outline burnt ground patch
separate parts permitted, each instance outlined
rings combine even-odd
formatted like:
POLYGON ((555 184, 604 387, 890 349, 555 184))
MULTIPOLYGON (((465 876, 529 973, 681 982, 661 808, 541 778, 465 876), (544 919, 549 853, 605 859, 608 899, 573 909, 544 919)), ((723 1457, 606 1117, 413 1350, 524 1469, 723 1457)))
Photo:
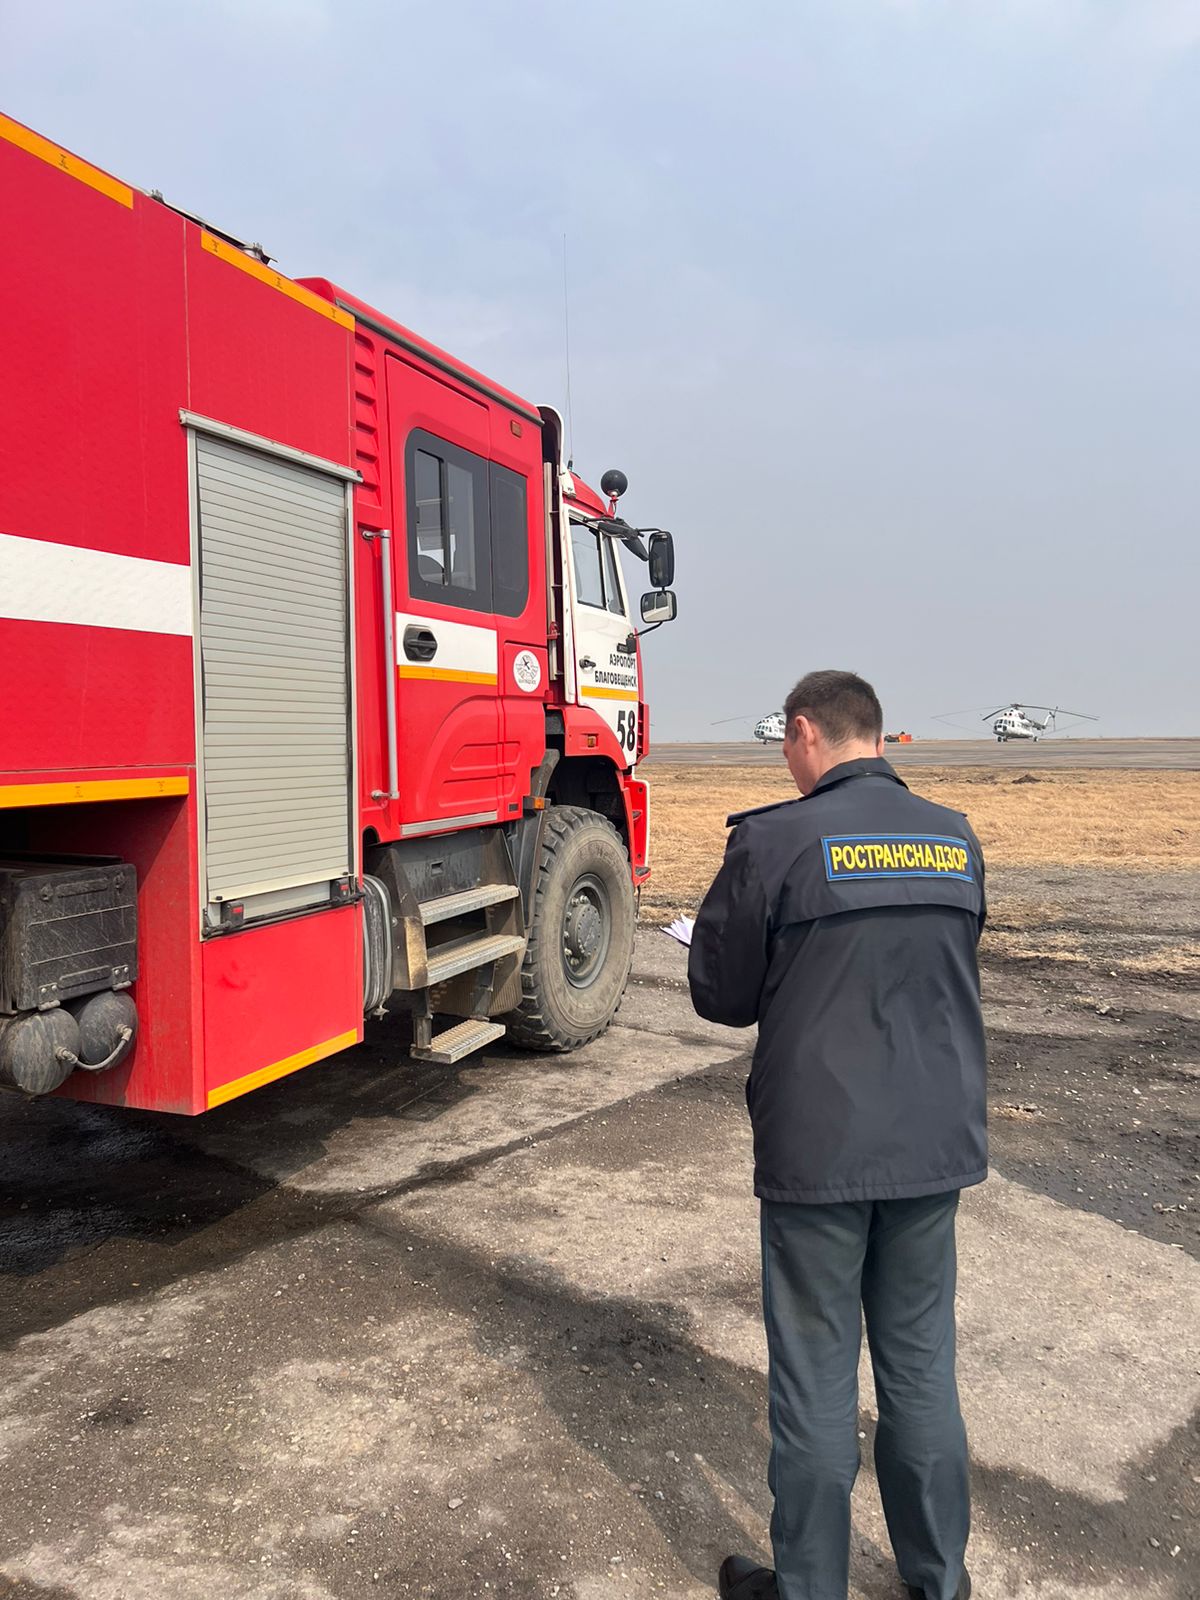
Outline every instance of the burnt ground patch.
POLYGON ((461 1074, 407 1060, 408 1019, 398 1014, 362 1044, 314 1072, 298 1074, 221 1108, 202 1119, 79 1103, 54 1097, 32 1100, 0 1093, 0 1346, 98 1305, 143 1295, 297 1233, 304 1233, 366 1202, 365 1192, 317 1195, 294 1189, 288 1178, 322 1155, 335 1132, 354 1121, 431 1123, 473 1093, 461 1074), (200 1146, 208 1127, 248 1128, 247 1155, 268 1144, 278 1171, 266 1177, 236 1147, 227 1155, 213 1155, 200 1146))
POLYGON ((1186 942, 1200 926, 1200 879, 1195 875, 1053 867, 997 873, 995 914, 981 948, 982 986, 989 1013, 990 1128, 992 1159, 1003 1172, 1070 1206, 1100 1214, 1149 1237, 1200 1256, 1200 981, 1186 959, 1186 942))
POLYGON ((989 1036, 991 1158, 1004 1173, 1076 1209, 1093 1211, 1153 1238, 1200 1256, 1200 1081, 1176 1065, 1182 1057, 1200 1055, 1200 1025, 1157 1014, 1126 1013, 1107 1034, 1082 1040, 1060 1035, 992 1029, 989 1036))

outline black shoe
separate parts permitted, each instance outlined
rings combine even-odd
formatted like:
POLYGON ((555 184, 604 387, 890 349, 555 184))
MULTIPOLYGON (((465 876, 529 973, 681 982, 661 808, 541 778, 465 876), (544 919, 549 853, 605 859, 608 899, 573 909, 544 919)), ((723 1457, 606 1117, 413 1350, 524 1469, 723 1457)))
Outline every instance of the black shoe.
POLYGON ((733 1555, 726 1558, 721 1566, 718 1577, 718 1590, 721 1600, 779 1600, 774 1570, 757 1565, 753 1560, 743 1556, 733 1555))
MULTIPOLYGON (((970 1600, 972 1589, 971 1579, 965 1567, 956 1593, 955 1600, 970 1600)), ((924 1591, 906 1585, 907 1593, 911 1600, 925 1600, 924 1591)))

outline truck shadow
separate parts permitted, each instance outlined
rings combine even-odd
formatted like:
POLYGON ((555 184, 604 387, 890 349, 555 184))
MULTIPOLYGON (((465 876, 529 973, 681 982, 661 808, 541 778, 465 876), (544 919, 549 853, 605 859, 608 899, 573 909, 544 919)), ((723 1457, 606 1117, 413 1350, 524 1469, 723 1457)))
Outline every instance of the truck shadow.
MULTIPOLYGON (((0 1294, 0 1344, 60 1322, 93 1306, 166 1285, 179 1276, 322 1223, 371 1198, 369 1193, 313 1195, 287 1189, 288 1179, 323 1157, 333 1136, 353 1122, 414 1122, 414 1138, 429 1141, 429 1126, 481 1089, 478 1058, 465 1061, 463 1070, 418 1064, 408 1057, 408 1019, 398 1015, 373 1030, 364 1044, 195 1120, 166 1114, 92 1105, 56 1098, 33 1100, 0 1094, 0 1279, 11 1286, 0 1294), (13 1283, 40 1277, 35 1291, 22 1292, 13 1283), (469 1083, 463 1073, 474 1068, 477 1080, 469 1083)), ((494 1064, 503 1071, 503 1051, 494 1064)))
POLYGON ((450 1068, 413 1061, 407 1053, 411 1035, 407 1017, 400 1013, 369 1029, 365 1043, 196 1119, 49 1098, 32 1100, 0 1093, 0 1347, 91 1309, 166 1287, 184 1275, 230 1262, 240 1255, 345 1217, 386 1195, 409 1190, 493 1160, 510 1148, 503 1140, 463 1156, 458 1141, 440 1155, 435 1127, 444 1116, 474 1097, 489 1094, 508 1071, 540 1059, 504 1046, 450 1068), (288 1181, 323 1159, 339 1132, 363 1123, 363 1146, 370 1148, 380 1122, 412 1127, 412 1158, 400 1163, 402 1175, 357 1189, 292 1187, 288 1181))

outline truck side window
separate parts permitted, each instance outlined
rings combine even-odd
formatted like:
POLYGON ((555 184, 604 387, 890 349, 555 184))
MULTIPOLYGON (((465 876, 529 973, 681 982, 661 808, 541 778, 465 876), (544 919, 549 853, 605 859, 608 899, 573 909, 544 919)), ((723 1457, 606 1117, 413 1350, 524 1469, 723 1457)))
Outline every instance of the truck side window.
POLYGON ((624 608, 619 580, 617 574, 618 560, 614 543, 609 539, 601 539, 603 549, 605 593, 606 604, 609 611, 620 615, 624 615, 624 608))
POLYGON ((449 461, 446 465, 446 509, 445 528, 448 547, 448 581, 451 586, 474 592, 478 591, 476 555, 477 530, 482 519, 476 513, 473 472, 449 461))
POLYGON ((415 451, 415 501, 416 521, 415 530, 417 573, 425 581, 441 584, 445 582, 447 567, 442 509, 444 498, 441 460, 425 451, 415 451))
POLYGON ((490 467, 490 494, 493 595, 495 611, 502 616, 517 617, 525 610, 529 593, 529 541, 526 481, 520 474, 493 463, 490 467))
POLYGON ((571 538, 576 590, 579 603, 605 610, 605 597, 599 536, 585 523, 572 521, 571 526, 571 538))
POLYGON ((406 449, 406 472, 408 491, 408 525, 407 536, 409 584, 411 596, 484 613, 492 611, 492 566, 490 555, 488 474, 486 461, 473 453, 418 430, 409 436, 406 449))

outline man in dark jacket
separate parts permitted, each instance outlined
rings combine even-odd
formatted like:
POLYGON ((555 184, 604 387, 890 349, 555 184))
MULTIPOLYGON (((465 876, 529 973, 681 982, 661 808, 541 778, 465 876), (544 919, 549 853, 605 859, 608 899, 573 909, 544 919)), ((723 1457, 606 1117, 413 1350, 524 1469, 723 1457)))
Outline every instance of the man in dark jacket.
POLYGON ((875 1465, 893 1551, 912 1600, 965 1600, 971 1589, 963 1562, 969 1523, 967 1446, 955 1382, 955 1218, 959 1190, 986 1178, 986 1062, 975 949, 985 918, 984 863, 978 842, 963 816, 911 794, 882 756, 882 709, 870 685, 850 672, 821 671, 807 675, 786 699, 784 755, 802 798, 736 816, 723 866, 697 915, 688 975, 696 1011, 712 1021, 760 1028, 746 1095, 754 1134, 755 1190, 761 1201, 763 1304, 768 1344, 774 1572, 734 1555, 722 1565, 718 1588, 726 1600, 846 1600, 851 1494, 859 1466, 857 1369, 864 1312, 878 1400, 875 1465))

